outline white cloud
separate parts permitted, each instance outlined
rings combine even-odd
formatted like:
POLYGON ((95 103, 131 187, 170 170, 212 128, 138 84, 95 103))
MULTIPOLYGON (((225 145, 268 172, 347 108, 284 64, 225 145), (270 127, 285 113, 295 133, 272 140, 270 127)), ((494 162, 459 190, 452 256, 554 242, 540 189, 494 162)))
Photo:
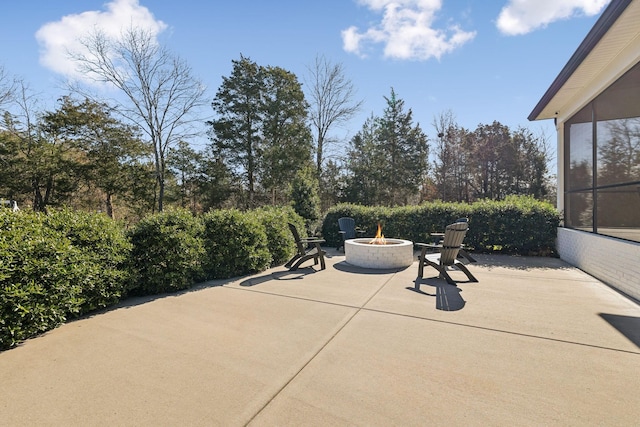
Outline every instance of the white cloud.
POLYGON ((501 10, 497 22, 497 27, 503 34, 510 35, 520 35, 528 33, 538 28, 545 27, 550 23, 562 19, 566 19, 583 14, 589 16, 597 15, 611 0, 510 0, 506 6, 501 10))
POLYGON ((435 28, 434 23, 436 14, 441 8, 442 4, 441 0, 359 0, 359 3, 378 13, 383 14, 380 22, 363 31, 354 26, 342 31, 343 47, 345 51, 359 55, 364 57, 366 50, 373 44, 384 43, 384 56, 389 58, 419 60, 426 60, 432 57, 439 59, 445 54, 461 46, 475 37, 476 32, 466 32, 456 25, 451 25, 447 28, 435 28))
POLYGON ((82 78, 82 76, 76 72, 74 64, 69 58, 69 52, 81 52, 85 50, 80 41, 96 29, 100 29, 104 34, 110 37, 118 37, 122 32, 133 24, 139 28, 143 28, 156 35, 166 29, 167 25, 161 21, 155 19, 152 13, 145 7, 140 5, 138 0, 113 0, 105 4, 106 10, 102 11, 90 11, 64 16, 58 21, 46 23, 37 31, 35 36, 41 48, 40 53, 40 63, 44 66, 71 79, 82 78))

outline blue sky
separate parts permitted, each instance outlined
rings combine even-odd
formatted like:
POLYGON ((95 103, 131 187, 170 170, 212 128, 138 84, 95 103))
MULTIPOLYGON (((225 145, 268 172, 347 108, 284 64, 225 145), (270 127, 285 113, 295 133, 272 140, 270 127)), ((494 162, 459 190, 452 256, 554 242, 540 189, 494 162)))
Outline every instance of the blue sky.
MULTIPOLYGON (((22 78, 41 99, 44 108, 53 109, 57 98, 66 93, 60 82, 72 71, 64 50, 76 45, 77 39, 97 25, 112 31, 118 31, 132 22, 153 29, 161 42, 190 64, 195 75, 206 84, 212 100, 224 76, 230 75, 233 60, 243 55, 262 65, 278 66, 294 72, 302 82, 317 54, 334 63, 341 63, 363 102, 363 110, 343 129, 335 129, 334 136, 346 139, 359 131, 365 119, 372 114, 381 116, 392 87, 430 138, 435 134, 432 124, 434 117, 447 110, 453 113, 458 124, 471 130, 496 120, 512 128, 523 126, 538 134, 543 131, 555 144, 555 130, 551 121, 528 122, 528 115, 596 21, 609 0, 394 0, 346 0, 298 1, 288 0, 178 1, 156 0, 29 0, 3 4, 0 29, 0 64, 8 74, 22 78)), ((195 146, 205 146, 205 138, 195 146)))

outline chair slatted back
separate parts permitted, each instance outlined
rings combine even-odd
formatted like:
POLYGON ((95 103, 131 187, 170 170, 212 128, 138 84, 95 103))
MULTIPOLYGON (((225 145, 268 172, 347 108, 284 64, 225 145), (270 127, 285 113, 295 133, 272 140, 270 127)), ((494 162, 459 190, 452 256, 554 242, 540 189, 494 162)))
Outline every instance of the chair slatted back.
POLYGON ((288 223, 288 225, 293 235, 297 248, 298 254, 303 255, 304 255, 306 250, 304 245, 294 224, 288 223))
POLYGON ((355 224, 355 219, 347 217, 343 217, 338 219, 340 231, 345 232, 344 239, 353 239, 356 237, 355 224))
POLYGON ((456 259, 468 229, 468 222, 456 222, 456 223, 448 225, 445 230, 445 234, 442 243, 442 247, 440 250, 440 264, 446 266, 453 265, 456 259))

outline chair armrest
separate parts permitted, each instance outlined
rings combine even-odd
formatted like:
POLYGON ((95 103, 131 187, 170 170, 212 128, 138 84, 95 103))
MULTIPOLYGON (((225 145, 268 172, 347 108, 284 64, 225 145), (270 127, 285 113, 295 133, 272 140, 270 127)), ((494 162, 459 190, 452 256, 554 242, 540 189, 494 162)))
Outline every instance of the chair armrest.
POLYGON ((417 242, 419 243, 415 243, 415 245, 421 247, 425 248, 438 249, 442 248, 442 245, 433 244, 429 243, 421 243, 417 242))
POLYGON ((300 239, 305 243, 325 243, 325 239, 321 239, 309 237, 308 238, 300 239))

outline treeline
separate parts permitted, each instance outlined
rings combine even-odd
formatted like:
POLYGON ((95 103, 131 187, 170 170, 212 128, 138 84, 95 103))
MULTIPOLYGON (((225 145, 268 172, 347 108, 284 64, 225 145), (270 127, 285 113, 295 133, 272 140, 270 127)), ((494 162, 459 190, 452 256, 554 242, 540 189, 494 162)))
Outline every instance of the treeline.
MULTIPOLYGON (((112 217, 137 220, 166 206, 185 207, 196 213, 218 208, 250 209, 267 205, 294 205, 300 214, 312 223, 333 205, 344 202, 368 205, 403 206, 434 200, 471 202, 486 198, 500 200, 509 195, 530 195, 539 199, 552 199, 547 166, 550 160, 544 136, 535 136, 525 129, 512 130, 496 121, 470 130, 457 125, 452 112, 443 112, 432 121, 433 133, 430 137, 393 89, 385 98, 386 106, 380 115, 372 114, 349 141, 337 141, 329 135, 332 128, 349 120, 361 106, 341 66, 319 58, 311 69, 311 80, 305 93, 297 75, 279 67, 260 65, 243 56, 232 62, 232 73, 224 78, 211 103, 215 118, 198 122, 210 141, 201 151, 193 149, 194 133, 177 132, 183 116, 170 126, 155 117, 163 105, 159 102, 139 111, 101 100, 76 90, 61 98, 55 111, 36 111, 23 85, 10 85, 0 77, 1 100, 6 108, 0 130, 0 198, 16 200, 21 207, 46 212, 48 207, 68 206, 89 211, 103 211, 112 217)), ((136 106, 135 91, 123 85, 131 105, 136 106)), ((161 98, 165 91, 144 93, 144 100, 161 98)), ((193 106, 201 102, 200 92, 188 98, 193 106)), ((139 71, 139 81, 146 81, 144 73, 139 71)), ((137 51, 134 36, 130 51, 137 51)))

